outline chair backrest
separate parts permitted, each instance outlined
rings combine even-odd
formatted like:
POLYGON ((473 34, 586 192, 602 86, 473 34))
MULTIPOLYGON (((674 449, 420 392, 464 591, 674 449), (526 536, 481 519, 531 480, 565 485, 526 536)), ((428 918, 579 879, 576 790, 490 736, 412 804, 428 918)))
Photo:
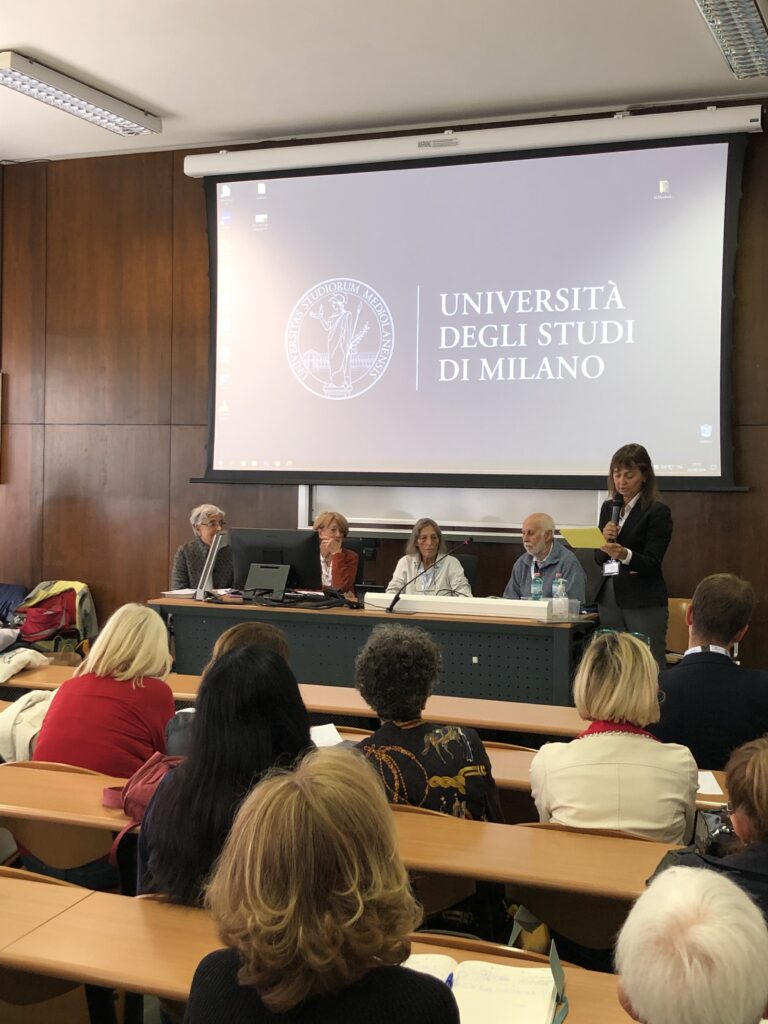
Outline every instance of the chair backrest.
POLYGON ((425 929, 410 934, 413 942, 433 943, 443 947, 460 950, 462 953, 471 952, 474 958, 492 955, 504 957, 513 966, 518 962, 532 962, 538 964, 549 964, 549 955, 520 949, 482 939, 460 937, 444 932, 425 929))
POLYGON ((457 553, 455 556, 461 564, 466 578, 474 595, 476 592, 479 558, 479 556, 465 553, 457 553))
POLYGON ((569 826, 554 822, 523 822, 524 827, 589 835, 614 837, 649 842, 656 842, 646 836, 639 835, 626 830, 569 826))
POLYGON ((75 825, 63 825, 58 823, 0 816, 0 826, 11 832, 18 846, 52 867, 61 870, 76 868, 109 855, 112 844, 112 834, 105 830, 75 825))
POLYGON ((20 761, 14 763, 14 768, 23 768, 33 770, 39 770, 65 772, 72 774, 78 774, 97 775, 101 773, 82 767, 61 763, 37 761, 20 761))
POLYGON ((398 803, 390 803, 391 810, 396 813, 407 813, 428 816, 432 816, 445 817, 445 815, 441 812, 408 804, 398 803))
POLYGON ((362 584, 364 577, 364 546, 362 538, 345 537, 342 543, 342 547, 355 552, 358 557, 357 569, 355 581, 355 585, 362 584))
POLYGON ((510 750, 527 751, 533 753, 537 752, 537 748, 522 745, 486 740, 483 744, 486 749, 510 750))
POLYGON ((44 884, 49 884, 74 888, 79 888, 75 884, 65 880, 46 875, 39 874, 22 868, 17 868, 6 865, 0 865, 0 877, 13 878, 21 880, 32 881, 44 884))
MULTIPOLYGON (((0 816, 0 827, 6 828, 12 835, 17 845, 52 867, 58 869, 74 868, 109 855, 112 844, 112 834, 105 830, 38 820, 0 816)), ((55 763, 28 761, 14 763, 13 768, 95 775, 99 774, 88 769, 55 763)), ((0 765, 0 776, 3 769, 0 765)))
POLYGON ((693 598, 675 598, 669 597, 668 602, 669 617, 666 638, 666 651, 676 654, 683 654, 688 646, 688 627, 686 621, 686 615, 693 598))

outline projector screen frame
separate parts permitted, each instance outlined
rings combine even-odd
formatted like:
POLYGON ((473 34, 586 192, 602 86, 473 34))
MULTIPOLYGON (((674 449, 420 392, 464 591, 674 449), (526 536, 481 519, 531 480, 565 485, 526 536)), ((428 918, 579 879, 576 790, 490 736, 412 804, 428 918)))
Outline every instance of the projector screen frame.
MULTIPOLYGON (((477 153, 430 154, 428 159, 373 161, 362 163, 331 165, 310 165, 272 170, 210 175, 204 178, 209 246, 210 316, 208 428, 205 475, 193 478, 191 482, 253 484, 329 484, 341 486, 412 486, 517 489, 599 490, 605 488, 606 476, 596 475, 434 473, 319 471, 272 469, 217 470, 212 466, 215 436, 216 387, 217 239, 214 228, 217 223, 216 186, 221 183, 262 179, 346 174, 461 164, 479 164, 616 151, 728 143, 723 241, 720 362, 720 476, 703 477, 656 475, 664 491, 742 491, 734 482, 731 418, 731 362, 733 343, 733 310, 741 187, 747 139, 745 132, 731 133, 614 142, 595 145, 573 145, 541 149, 505 150, 477 153)), ((626 438, 643 443, 642 437, 626 438)), ((606 452, 606 469, 611 452, 606 452)))

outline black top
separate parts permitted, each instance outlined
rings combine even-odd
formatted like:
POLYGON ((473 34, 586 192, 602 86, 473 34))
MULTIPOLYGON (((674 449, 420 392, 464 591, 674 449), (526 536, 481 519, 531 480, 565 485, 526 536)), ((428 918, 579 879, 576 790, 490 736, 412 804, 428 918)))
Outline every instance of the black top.
POLYGON ((409 804, 459 817, 499 822, 503 821, 498 793, 486 751, 476 731, 470 728, 432 724, 419 719, 408 723, 386 722, 372 735, 357 745, 377 770, 384 783, 389 801, 393 803, 409 804))
POLYGON ((739 852, 721 858, 698 854, 692 851, 682 851, 674 856, 671 866, 681 866, 710 869, 723 873, 744 890, 752 898, 768 922, 768 842, 752 843, 739 852))
POLYGON ((257 1024, 261 1022, 278 1021, 293 1024, 422 1024, 459 1024, 459 1014, 452 992, 441 980, 404 968, 385 966, 372 969, 352 986, 333 996, 312 1000, 286 1013, 276 1014, 266 1008, 255 989, 240 985, 237 978, 239 959, 235 950, 225 949, 208 954, 200 963, 195 973, 183 1024, 257 1024))
POLYGON ((689 747, 700 769, 723 770, 732 751, 739 746, 768 732, 768 672, 741 668, 725 655, 713 652, 687 654, 679 664, 660 674, 659 687, 666 694, 661 706, 661 721, 647 728, 662 741, 679 743, 689 747))
MULTIPOLYGON (((628 566, 621 564, 618 575, 612 577, 616 602, 619 607, 631 609, 647 607, 666 606, 668 598, 667 589, 662 573, 662 561, 671 539, 673 524, 669 506, 655 500, 643 511, 639 499, 623 523, 618 540, 625 547, 632 551, 632 559, 628 566)), ((600 530, 611 520, 612 501, 608 500, 602 504, 599 519, 600 530)), ((599 565, 609 560, 608 556, 598 549, 594 554, 599 565)))

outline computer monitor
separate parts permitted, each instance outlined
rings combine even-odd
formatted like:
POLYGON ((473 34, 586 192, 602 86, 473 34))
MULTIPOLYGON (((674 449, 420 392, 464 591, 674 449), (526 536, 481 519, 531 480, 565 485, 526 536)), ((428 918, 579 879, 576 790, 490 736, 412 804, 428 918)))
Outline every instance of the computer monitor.
POLYGON ((288 587, 295 589, 319 590, 322 586, 318 532, 313 530, 283 529, 231 528, 230 533, 230 544, 232 551, 235 589, 243 589, 252 563, 289 565, 288 587))

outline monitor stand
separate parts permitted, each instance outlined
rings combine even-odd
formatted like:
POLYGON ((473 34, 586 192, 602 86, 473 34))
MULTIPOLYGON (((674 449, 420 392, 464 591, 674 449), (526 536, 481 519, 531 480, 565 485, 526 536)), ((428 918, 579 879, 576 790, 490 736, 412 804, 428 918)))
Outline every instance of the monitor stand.
POLYGON ((280 564, 267 564, 251 563, 244 589, 244 593, 253 592, 258 592, 263 596, 267 596, 276 601, 283 601, 291 566, 280 564))

